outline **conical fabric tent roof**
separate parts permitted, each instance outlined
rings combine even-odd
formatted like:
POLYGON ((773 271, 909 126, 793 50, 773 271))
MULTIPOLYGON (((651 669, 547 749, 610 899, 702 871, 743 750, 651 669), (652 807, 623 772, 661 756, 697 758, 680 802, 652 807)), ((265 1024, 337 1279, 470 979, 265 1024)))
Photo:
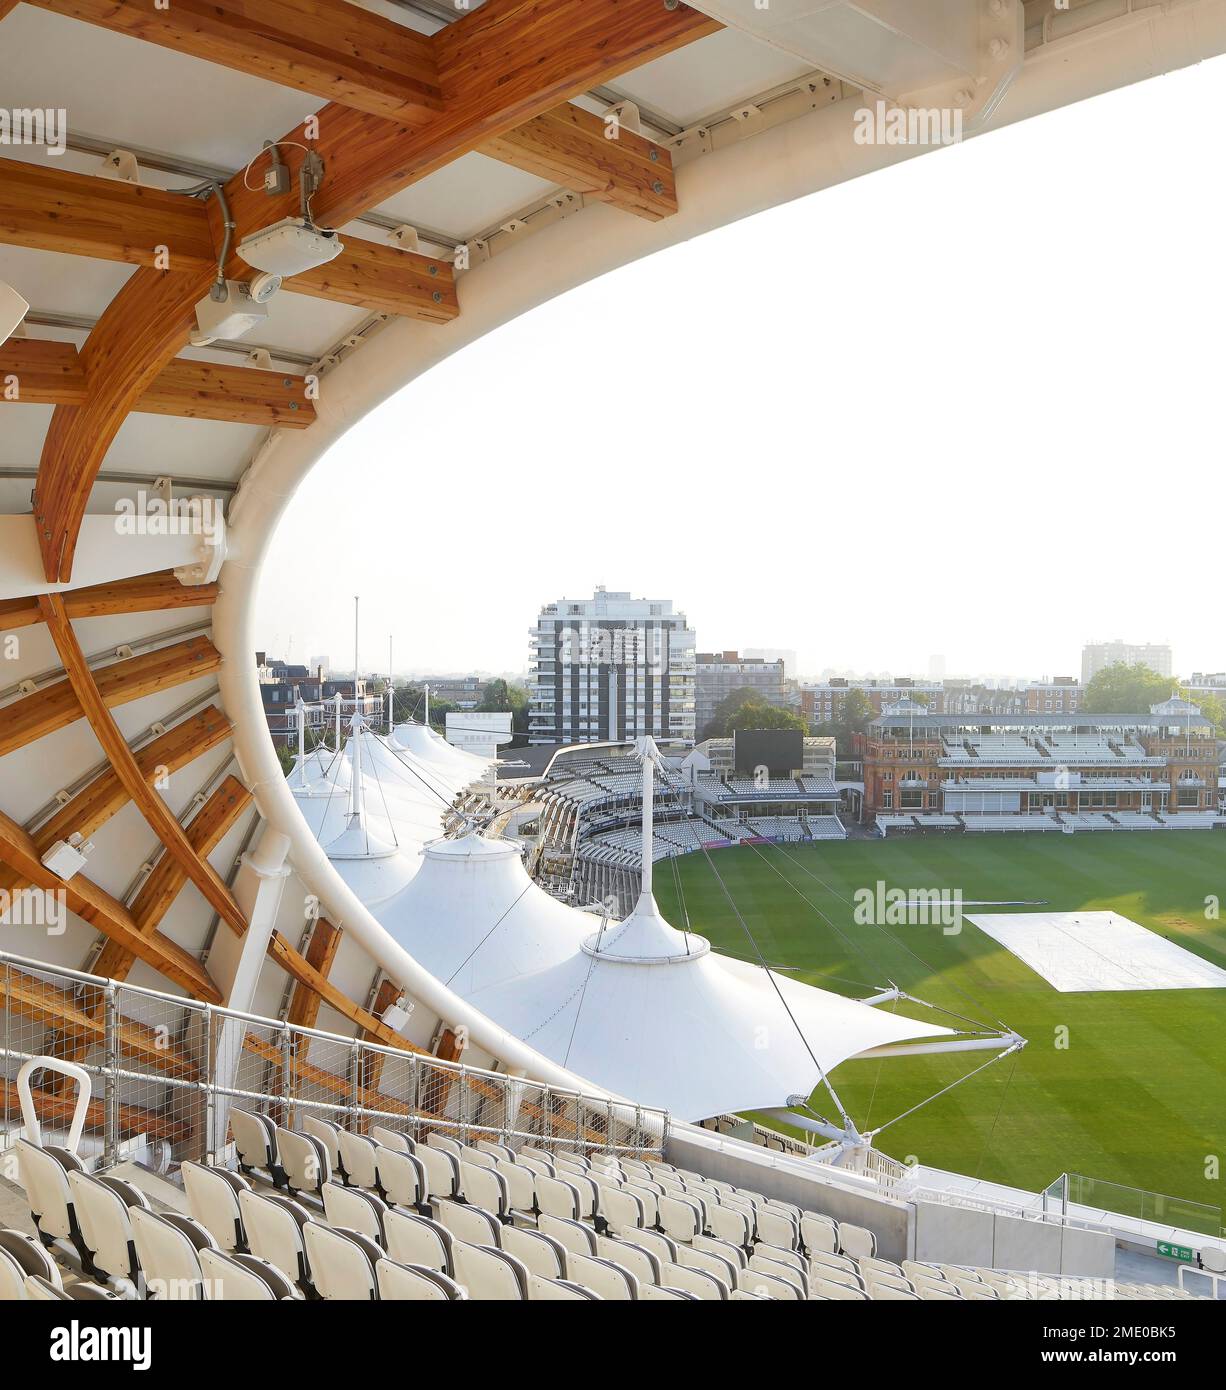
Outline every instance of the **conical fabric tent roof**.
POLYGON ((514 846, 471 835, 426 847, 418 874, 403 891, 376 910, 389 933, 435 975, 507 1029, 559 1063, 621 1095, 631 1096, 689 1119, 786 1103, 787 1096, 812 1090, 839 1063, 872 1047, 914 1039, 950 1036, 951 1031, 788 980, 714 952, 702 937, 674 929, 647 895, 623 922, 608 922, 558 902, 530 881, 514 846))

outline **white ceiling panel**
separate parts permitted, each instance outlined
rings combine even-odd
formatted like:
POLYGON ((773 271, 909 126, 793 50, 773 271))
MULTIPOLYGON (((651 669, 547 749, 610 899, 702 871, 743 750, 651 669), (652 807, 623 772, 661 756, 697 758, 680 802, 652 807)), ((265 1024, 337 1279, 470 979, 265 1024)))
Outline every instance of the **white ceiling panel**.
POLYGON ((534 201, 547 197, 558 186, 478 153, 471 153, 403 190, 379 206, 376 211, 413 225, 421 225, 462 237, 475 235, 515 214, 534 201))

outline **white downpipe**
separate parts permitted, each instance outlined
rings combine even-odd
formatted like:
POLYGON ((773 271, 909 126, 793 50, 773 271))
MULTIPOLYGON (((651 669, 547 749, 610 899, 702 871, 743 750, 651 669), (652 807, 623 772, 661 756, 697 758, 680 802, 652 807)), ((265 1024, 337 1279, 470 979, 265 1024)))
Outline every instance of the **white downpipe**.
MULTIPOLYGON (((683 165, 676 171, 680 212, 653 224, 598 202, 522 241, 460 277, 461 315, 443 326, 396 318, 325 376, 315 422, 305 430, 273 433, 241 481, 229 515, 228 552, 214 614, 214 640, 224 657, 219 678, 224 705, 235 722, 234 744, 243 774, 265 819, 292 842, 291 858, 308 891, 317 894, 330 919, 344 926, 380 966, 439 1017, 467 1025, 473 1045, 533 1077, 604 1093, 602 1088, 580 1081, 470 1008, 397 945, 340 879, 303 821, 271 745, 248 653, 255 649, 254 614, 259 574, 274 532, 302 480, 327 449, 361 418, 437 363, 526 311, 598 275, 722 225, 926 152, 926 147, 859 145, 852 137, 858 98, 847 99, 683 165)), ((1226 50, 1226 0, 1203 0, 1145 10, 1131 19, 1046 45, 1029 59, 983 132, 1195 62, 1226 50)))
MULTIPOLYGON (((653 889, 653 857, 654 777, 655 768, 650 746, 644 746, 642 750, 643 766, 642 801, 642 837, 641 900, 645 902, 651 898, 653 889)), ((643 741, 645 745, 650 745, 650 737, 643 741)))

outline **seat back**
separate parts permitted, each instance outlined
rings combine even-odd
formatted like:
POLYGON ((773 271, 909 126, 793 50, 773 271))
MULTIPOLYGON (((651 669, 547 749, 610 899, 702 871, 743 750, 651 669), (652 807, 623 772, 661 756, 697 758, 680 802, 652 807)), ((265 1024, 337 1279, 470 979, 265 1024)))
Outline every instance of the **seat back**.
POLYGON ((452 1201, 440 1201, 434 1205, 435 1216, 438 1222, 451 1232, 454 1238, 476 1245, 496 1247, 500 1245, 500 1224, 492 1214, 478 1207, 452 1201))
POLYGON ((414 1153, 416 1149, 416 1143, 409 1134, 378 1125, 372 1125, 370 1132, 370 1136, 377 1145, 396 1151, 414 1153))
POLYGON ((393 1206, 416 1207, 426 1201, 428 1188, 426 1168, 422 1160, 407 1151, 380 1146, 376 1147, 376 1168, 379 1186, 385 1194, 388 1202, 393 1206))
POLYGON ((807 1279, 801 1272, 766 1256, 755 1253, 749 1260, 748 1269, 749 1273, 761 1273, 790 1284, 798 1290, 799 1296, 803 1297, 807 1296, 807 1279))
POLYGON ((579 1220, 581 1205, 580 1192, 570 1180, 538 1174, 536 1180, 536 1194, 539 1210, 544 1214, 570 1220, 579 1220))
POLYGON ((189 1161, 183 1163, 181 1170, 190 1212, 194 1218, 208 1230, 219 1248, 224 1251, 245 1251, 247 1247, 239 1206, 239 1194, 250 1186, 244 1178, 227 1170, 189 1161))
POLYGON ((758 1294, 764 1297, 786 1301, 803 1299, 803 1295, 797 1285, 758 1269, 748 1268, 737 1272, 737 1288, 758 1294))
POLYGON ((876 1255, 876 1237, 872 1231, 851 1223, 841 1222, 839 1226, 839 1240, 841 1253, 853 1258, 872 1257, 876 1255))
POLYGON ((58 1286, 62 1283, 56 1263, 37 1240, 23 1232, 14 1230, 0 1230, 0 1302, 21 1301, 27 1297, 25 1287, 26 1279, 31 1276, 44 1278, 58 1286))
POLYGON ((206 1299, 217 1301, 277 1301, 296 1300, 301 1298, 295 1283, 274 1266, 253 1256, 206 1248, 198 1252, 206 1299))
POLYGON ((42 1147, 20 1137, 16 1142, 20 1181, 26 1192, 31 1214, 40 1233, 52 1239, 71 1239, 77 1235, 76 1219, 68 1177, 70 1172, 83 1170, 83 1165, 76 1155, 52 1146, 42 1147))
POLYGON ((78 1224, 95 1269, 102 1277, 135 1279, 138 1267, 129 1212, 130 1207, 148 1208, 148 1202, 142 1193, 132 1185, 113 1178, 101 1178, 74 1171, 68 1175, 78 1224))
POLYGON ((346 1178, 346 1184, 360 1188, 371 1189, 377 1186, 376 1157, 376 1146, 372 1140, 341 1128, 337 1132, 337 1141, 346 1178))
POLYGON ((445 1275, 436 1270, 399 1263, 385 1257, 376 1263, 376 1277, 380 1300, 385 1301, 458 1301, 466 1297, 463 1289, 445 1275))
POLYGON ((435 1145, 418 1145, 416 1156, 422 1163, 426 1176, 428 1195, 433 1198, 453 1198, 457 1193, 459 1182, 459 1162, 454 1154, 435 1145))
POLYGON ((809 1213, 803 1213, 801 1219, 800 1226, 801 1242, 806 1252, 811 1253, 817 1251, 836 1253, 838 1246, 838 1228, 836 1223, 815 1216, 809 1213))
POLYGON ((302 1232, 309 1219, 309 1212, 291 1199, 249 1191, 240 1194, 239 1203, 250 1252, 272 1264, 306 1291, 311 1288, 310 1270, 302 1232))
POLYGON ((721 1280, 704 1271, 674 1262, 661 1264, 660 1283, 662 1287, 691 1293, 703 1301, 719 1301, 727 1298, 730 1291, 727 1285, 721 1280))
POLYGON ((723 1256, 688 1246, 678 1246, 676 1262, 688 1268, 699 1270, 710 1275, 726 1285, 730 1289, 736 1286, 736 1274, 742 1265, 723 1256))
POLYGON ((291 1191, 315 1193, 332 1177, 332 1165, 328 1145, 316 1135, 279 1128, 276 1133, 280 1163, 291 1191))
POLYGON ((501 1248, 521 1261, 532 1275, 550 1279, 564 1278, 566 1249, 557 1240, 542 1232, 513 1226, 505 1226, 501 1232, 501 1248))
POLYGON ((658 1199, 658 1221, 664 1232, 679 1243, 690 1243, 695 1235, 705 1233, 701 1213, 701 1204, 695 1199, 688 1199, 683 1196, 666 1195, 658 1199))
POLYGON ((315 1289, 321 1298, 330 1301, 373 1301, 378 1299, 378 1288, 375 1268, 384 1253, 376 1243, 354 1231, 334 1229, 309 1220, 303 1231, 306 1253, 315 1289))
POLYGON ((737 1207, 721 1204, 709 1204, 707 1208, 707 1220, 708 1228, 714 1236, 739 1247, 745 1247, 749 1244, 753 1229, 753 1219, 737 1207))
POLYGON ((800 1241, 799 1222, 788 1213, 775 1208, 759 1207, 756 1214, 757 1234, 759 1240, 770 1245, 789 1250, 797 1249, 800 1241))
POLYGON ((183 1217, 176 1220, 140 1207, 132 1207, 130 1211, 132 1238, 150 1298, 160 1301, 194 1301, 203 1298, 202 1275, 198 1252, 199 1246, 212 1243, 204 1228, 183 1217))
POLYGON ((597 1237, 597 1252, 599 1256, 621 1266, 634 1275, 641 1285, 647 1284, 654 1285, 659 1283, 661 1262, 657 1255, 637 1244, 632 1238, 624 1239, 602 1235, 597 1237))
POLYGON ((477 1166, 461 1160, 460 1165, 460 1180, 462 1192, 466 1201, 485 1210, 496 1217, 509 1219, 512 1212, 507 1180, 493 1167, 477 1166))
POLYGON ((458 1160, 461 1155, 461 1146, 459 1141, 433 1130, 426 1138, 426 1145, 433 1149, 451 1154, 458 1160))
POLYGON ((529 1271, 520 1261, 505 1251, 478 1247, 463 1241, 455 1241, 453 1245, 454 1280, 466 1289, 470 1300, 527 1301, 529 1288, 529 1271))
POLYGON ((552 1216, 544 1213, 538 1219, 538 1230, 558 1241, 565 1249, 578 1253, 591 1255, 596 1253, 596 1233, 592 1228, 572 1219, 552 1216))
POLYGON ((384 1217, 387 1210, 386 1204, 376 1195, 356 1187, 345 1187, 333 1180, 322 1187, 322 1195, 326 1217, 330 1225, 356 1231, 382 1245, 384 1238, 384 1217))
POLYGON ((748 1259, 745 1247, 715 1236, 696 1236, 691 1247, 697 1251, 702 1251, 719 1256, 734 1269, 746 1267, 748 1259))
POLYGON ((332 1174, 339 1174, 344 1180, 345 1170, 339 1142, 339 1127, 335 1124, 312 1115, 305 1115, 302 1121, 303 1132, 321 1141, 327 1153, 332 1174))
POLYGON ((497 1159, 495 1170, 505 1178, 508 1186, 508 1197, 512 1211, 530 1213, 537 1211, 536 1184, 536 1174, 530 1169, 519 1163, 505 1159, 497 1159))
POLYGON ((480 1147, 461 1145, 459 1156, 460 1160, 473 1166, 487 1168, 495 1168, 497 1156, 480 1147))
POLYGON ((616 1233, 628 1232, 642 1228, 646 1223, 644 1204, 641 1198, 634 1193, 606 1183, 597 1183, 597 1211, 610 1230, 616 1233))
POLYGON ((262 1169, 271 1171, 277 1163, 276 1126, 267 1117, 232 1106, 229 1112, 229 1121, 240 1165, 244 1169, 262 1169))
POLYGON ((866 1300, 867 1296, 862 1289, 826 1278, 819 1274, 810 1281, 810 1293, 829 1300, 856 1301, 866 1300))
POLYGON ((384 1219, 387 1255, 390 1259, 401 1264, 424 1267, 450 1274, 452 1270, 451 1252, 453 1241, 451 1234, 445 1227, 427 1217, 393 1208, 386 1213, 384 1219))
POLYGON ((628 1269, 607 1259, 568 1252, 566 1276, 567 1280, 587 1288, 604 1300, 625 1301, 638 1300, 638 1281, 628 1269))

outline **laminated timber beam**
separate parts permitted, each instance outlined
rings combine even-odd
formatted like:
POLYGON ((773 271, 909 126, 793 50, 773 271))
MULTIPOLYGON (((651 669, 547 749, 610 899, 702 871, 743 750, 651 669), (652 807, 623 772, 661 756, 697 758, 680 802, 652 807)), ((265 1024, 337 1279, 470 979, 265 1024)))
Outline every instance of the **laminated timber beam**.
POLYGON ((183 988, 195 998, 214 1003, 222 1003, 221 992, 197 959, 161 933, 145 937, 127 908, 118 900, 80 873, 64 882, 42 864, 33 838, 11 818, 0 811, 0 858, 37 889, 63 892, 66 904, 72 912, 111 938, 128 946, 136 955, 164 977, 183 988))
MULTIPOLYGON (((0 971, 0 1001, 12 1013, 35 1021, 55 1030, 59 1036, 57 1055, 63 1056, 69 1049, 80 1057, 105 1040, 105 1023, 103 1011, 94 1005, 102 1002, 103 986, 86 987, 87 1000, 84 1004, 71 992, 13 968, 0 971)), ((191 1058, 166 1041, 161 1030, 122 1016, 117 1023, 115 1038, 120 1055, 152 1060, 171 1076, 193 1080, 199 1072, 191 1058)))
MULTIPOLYGON (((173 774, 227 739, 232 729, 230 722, 215 705, 182 721, 135 752, 136 763, 144 779, 151 784, 161 774, 173 774)), ((75 832, 88 839, 128 803, 129 797, 113 768, 108 766, 31 834, 37 851, 43 855, 57 840, 66 839, 75 832)), ((11 870, 0 868, 0 891, 17 892, 25 885, 11 870)))
MULTIPOLYGON (((323 978, 327 979, 342 940, 342 930, 321 916, 315 922, 303 956, 307 964, 323 978)), ((294 1026, 310 1029, 316 1027, 322 996, 313 987, 296 980, 287 1014, 287 1021, 294 1026)), ((299 1041, 304 1049, 310 1040, 303 1038, 299 1041)))
POLYGON ((371 1041, 404 1051, 427 1055, 424 1050, 410 1043, 372 1014, 351 1000, 299 952, 278 932, 273 931, 267 950, 268 956, 279 965, 301 986, 315 993, 321 1000, 361 1029, 371 1041))
MULTIPOLYGON (((281 153, 291 173, 291 193, 271 198, 261 188, 272 155, 263 153, 225 186, 237 239, 298 211, 298 173, 307 148, 321 156, 326 172, 313 204, 319 221, 338 227, 427 175, 581 93, 722 27, 681 3, 671 10, 660 0, 489 0, 430 38, 444 107, 419 125, 391 120, 332 101, 283 137, 281 153)), ((189 338, 197 300, 207 292, 210 277, 205 272, 161 272, 142 266, 130 277, 94 327, 81 352, 91 392, 86 406, 57 406, 46 436, 33 500, 45 576, 51 582, 70 582, 77 539, 93 483, 123 420, 189 338)), ((295 292, 337 286, 346 273, 339 257, 327 266, 294 278, 295 292)), ((215 246, 222 246, 223 218, 216 197, 206 205, 215 246)), ((445 284, 429 293, 432 305, 453 315, 445 284)))
MULTIPOLYGON (((209 210, 201 199, 88 174, 6 160, 0 166, 0 243, 138 265, 181 286, 196 285, 192 306, 205 293, 216 270, 217 256, 209 210)), ((451 264, 345 234, 344 249, 328 266, 296 275, 286 288, 307 296, 345 302, 370 310, 442 322, 457 315, 458 307, 451 264)), ((230 270, 241 279, 252 272, 236 256, 230 270)), ((258 218, 244 229, 248 231, 266 223, 258 218)), ((243 186, 241 173, 226 187, 243 186)))
POLYGON ((50 593, 39 598, 44 620, 80 706, 102 748, 133 803, 161 841, 222 920, 240 936, 246 931, 247 922, 235 898, 212 866, 195 852, 181 826, 158 793, 145 782, 135 759, 117 725, 85 659, 59 595, 50 593))
MULTIPOLYGON (((171 1142, 180 1142, 188 1137, 191 1128, 186 1121, 162 1116, 153 1111, 121 1102, 117 1107, 118 1126, 122 1137, 146 1136, 171 1142)), ((40 1121, 67 1124, 72 1120, 77 1098, 68 1094, 61 1096, 47 1091, 32 1088, 31 1093, 37 1115, 40 1121)), ((92 1099, 88 1104, 86 1115, 86 1130, 91 1133, 104 1131, 107 1121, 106 1108, 108 1103, 103 1099, 92 1099)), ((9 1113, 19 1113, 21 1104, 15 1083, 5 1080, 0 1083, 0 1095, 9 1113)))
POLYGON ((569 102, 544 113, 483 145, 481 153, 597 201, 602 201, 649 220, 660 220, 677 212, 678 204, 671 155, 668 149, 632 131, 617 127, 615 138, 610 138, 605 118, 569 102))
POLYGON ((428 36, 342 0, 172 0, 34 0, 30 2, 41 8, 78 19, 380 116, 410 122, 427 118, 442 106, 433 47, 428 36))
MULTIPOLYGON (((200 636, 118 661, 91 672, 87 665, 83 668, 104 708, 114 707, 200 677, 217 669, 222 658, 208 638, 200 636)), ((0 757, 72 723, 86 714, 79 693, 80 677, 76 683, 68 676, 0 708, 0 757)), ((39 597, 40 617, 45 620, 45 598, 54 597, 67 625, 67 596, 56 595, 39 597)))
MULTIPOLYGON (((212 605, 218 597, 219 587, 216 583, 192 586, 181 583, 172 570, 165 570, 63 592, 62 596, 68 617, 72 619, 191 608, 212 605)), ((0 601, 0 631, 9 631, 43 622, 36 596, 0 601)))
MULTIPOLYGON (((251 804, 251 792, 231 774, 223 780, 201 807, 186 828, 186 838, 193 851, 203 860, 212 852, 251 804)), ((167 852, 160 858, 132 902, 131 911, 141 935, 149 937, 157 930, 188 878, 185 868, 173 854, 167 852)), ((126 979, 136 959, 135 953, 111 940, 104 947, 93 967, 92 973, 120 981, 126 979)))

